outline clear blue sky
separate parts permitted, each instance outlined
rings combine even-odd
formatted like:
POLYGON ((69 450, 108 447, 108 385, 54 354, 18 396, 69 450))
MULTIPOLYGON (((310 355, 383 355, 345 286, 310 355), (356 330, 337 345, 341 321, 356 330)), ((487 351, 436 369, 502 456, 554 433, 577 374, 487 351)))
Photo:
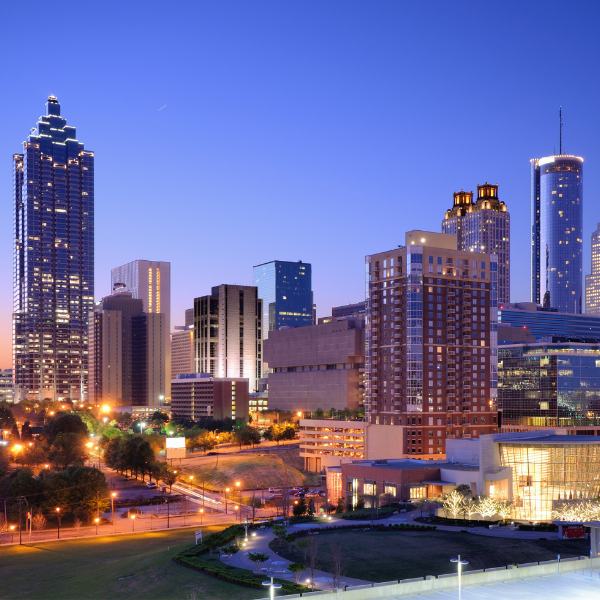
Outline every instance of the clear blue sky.
POLYGON ((319 316, 329 313, 332 305, 364 299, 364 256, 402 243, 404 230, 438 230, 445 211, 452 204, 452 193, 487 181, 497 183, 512 216, 512 300, 529 298, 529 159, 558 151, 558 106, 563 105, 564 150, 584 157, 584 271, 589 271, 589 235, 600 219, 599 190, 600 3, 594 2, 489 2, 283 1, 275 2, 3 2, 0 11, 0 133, 0 186, 3 210, 0 222, 0 367, 10 367, 12 280, 12 157, 42 113, 48 94, 57 95, 69 124, 76 126, 79 140, 96 153, 96 298, 110 292, 110 268, 137 258, 172 261, 172 323, 179 323, 194 297, 208 293, 212 284, 252 282, 252 266, 274 259, 307 261, 313 264, 313 285, 319 316))

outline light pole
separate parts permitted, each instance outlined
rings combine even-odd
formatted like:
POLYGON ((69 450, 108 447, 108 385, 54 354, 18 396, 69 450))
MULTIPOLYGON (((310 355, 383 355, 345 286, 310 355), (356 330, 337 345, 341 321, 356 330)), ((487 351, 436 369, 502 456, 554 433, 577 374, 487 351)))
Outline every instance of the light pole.
POLYGON ((13 525, 10 526, 11 536, 11 545, 14 541, 14 532, 15 526, 13 525))
POLYGON ((132 524, 132 530, 134 533, 135 514, 131 514, 132 524))
POLYGON ((140 423, 140 433, 141 435, 143 431, 143 427, 145 426, 145 423, 141 422, 140 423))
POLYGON ((458 555, 458 558, 453 558, 449 561, 456 564, 457 562, 458 568, 458 600, 461 600, 461 577, 462 565, 466 565, 469 562, 465 560, 461 560, 460 555, 458 555))
POLYGON ((236 505, 235 504, 234 509, 236 516, 235 518, 237 522, 238 515, 237 517, 237 512, 239 508, 240 507, 236 505))
POLYGON ((200 512, 201 520, 201 527, 203 523, 203 515, 204 509, 202 508, 198 511, 200 512))
POLYGON ((58 520, 57 539, 60 539, 60 519, 61 521, 60 508, 58 507, 56 507, 57 516, 58 520))
POLYGON ((99 518, 95 518, 96 531, 96 535, 98 535, 98 528, 99 518))
POLYGON ((111 495, 111 524, 115 525, 114 524, 114 499, 116 495, 116 492, 112 492, 111 495))
POLYGON ((282 586, 281 584, 273 583, 273 578, 271 575, 271 580, 269 581, 264 581, 263 580, 262 585, 266 586, 270 586, 270 600, 274 600, 274 590, 277 589, 281 588, 282 586))

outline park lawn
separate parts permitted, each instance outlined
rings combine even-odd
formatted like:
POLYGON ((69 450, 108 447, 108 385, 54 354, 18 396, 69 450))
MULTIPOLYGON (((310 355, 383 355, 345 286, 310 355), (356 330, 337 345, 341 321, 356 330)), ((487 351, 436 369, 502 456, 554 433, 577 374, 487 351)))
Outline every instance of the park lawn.
MULTIPOLYGON (((458 532, 434 531, 365 532, 361 529, 321 534, 313 538, 319 546, 320 569, 329 571, 330 543, 340 544, 343 550, 346 575, 368 581, 380 582, 451 573, 456 570, 449 559, 460 554, 462 559, 470 561, 465 567, 466 571, 530 562, 555 559, 558 553, 563 558, 589 555, 589 540, 531 540, 498 538, 458 532)), ((290 554, 285 543, 281 546, 274 540, 269 547, 288 560, 304 562, 302 551, 296 548, 290 554)))
POLYGON ((242 489, 256 489, 282 486, 286 484, 290 486, 309 485, 320 479, 304 474, 294 467, 285 463, 282 458, 275 454, 261 455, 257 456, 248 454, 240 456, 230 456, 222 455, 218 457, 218 468, 217 464, 217 457, 212 461, 184 469, 184 478, 193 475, 195 484, 201 486, 203 481, 208 489, 217 490, 223 490, 228 487, 235 489, 235 482, 240 481, 242 489))
MULTIPOLYGON (((264 591, 245 588, 216 579, 174 563, 171 559, 176 554, 193 543, 193 529, 183 529, 169 532, 156 532, 127 536, 102 537, 0 548, 0 597, 4 599, 23 598, 30 600, 110 599, 147 600, 160 599, 197 600, 208 598, 220 600, 248 600, 264 597, 264 591)), ((212 527, 203 527, 204 535, 223 529, 225 524, 212 527)))

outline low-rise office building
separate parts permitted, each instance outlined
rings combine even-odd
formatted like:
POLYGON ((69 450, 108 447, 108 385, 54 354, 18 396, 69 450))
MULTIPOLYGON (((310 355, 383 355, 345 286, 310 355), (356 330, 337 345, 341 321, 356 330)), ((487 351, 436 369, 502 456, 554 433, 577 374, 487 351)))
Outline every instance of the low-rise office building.
POLYGON ((179 374, 185 374, 194 372, 194 326, 193 325, 177 326, 174 327, 175 331, 171 333, 171 370, 173 379, 179 374))
POLYGON ((485 435, 477 439, 448 440, 447 453, 451 459, 443 461, 405 460, 358 460, 327 468, 327 481, 330 501, 336 501, 340 492, 347 504, 356 505, 360 497, 367 499, 384 495, 401 500, 438 497, 462 484, 469 486, 473 497, 483 496, 512 501, 513 517, 518 520, 550 521, 558 504, 566 500, 596 500, 600 492, 600 436, 572 435, 574 431, 565 429, 551 429, 543 431, 504 433, 485 435))
POLYGON ((269 406, 274 409, 293 411, 314 411, 318 408, 329 409, 357 408, 363 403, 364 389, 364 362, 365 358, 364 319, 341 319, 330 323, 272 331, 264 342, 265 360, 269 365, 268 388, 269 406))
POLYGON ((0 370, 0 403, 1 401, 12 403, 13 401, 13 374, 12 369, 8 369, 4 370, 0 370))
POLYGON ((247 378, 216 378, 204 373, 195 374, 179 374, 171 383, 171 413, 175 416, 184 417, 193 420, 209 417, 216 419, 247 419, 249 415, 249 383, 247 378))

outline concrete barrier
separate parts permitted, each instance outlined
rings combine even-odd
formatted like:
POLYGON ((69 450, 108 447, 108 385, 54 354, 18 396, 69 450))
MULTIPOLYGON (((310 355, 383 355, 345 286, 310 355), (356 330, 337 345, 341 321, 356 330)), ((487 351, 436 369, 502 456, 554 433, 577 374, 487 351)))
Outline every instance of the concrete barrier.
MULTIPOLYGON (((400 597, 427 593, 443 590, 453 589, 456 585, 457 574, 440 575, 436 578, 414 578, 417 580, 404 580, 400 583, 379 586, 367 585, 348 587, 345 592, 341 590, 331 591, 320 591, 302 594, 302 598, 307 597, 322 600, 374 600, 389 597, 400 597)), ((553 575, 557 573, 558 565, 552 560, 549 564, 540 564, 534 563, 529 566, 522 565, 518 568, 497 567, 480 572, 465 572, 464 577, 465 585, 485 585, 553 575)), ((560 566, 560 573, 600 567, 600 557, 590 558, 576 558, 562 560, 560 566)), ((297 598, 297 594, 292 596, 278 596, 282 600, 297 598)))
POLYGON ((517 565, 519 569, 520 569, 533 566, 536 566, 540 563, 536 562, 533 562, 529 563, 525 563, 519 564, 517 565))
MULTIPOLYGON (((412 582, 423 581, 424 578, 422 577, 418 577, 420 578, 412 578, 400 580, 399 583, 408 583, 412 582)), ((433 576, 428 576, 431 577, 433 576)))

